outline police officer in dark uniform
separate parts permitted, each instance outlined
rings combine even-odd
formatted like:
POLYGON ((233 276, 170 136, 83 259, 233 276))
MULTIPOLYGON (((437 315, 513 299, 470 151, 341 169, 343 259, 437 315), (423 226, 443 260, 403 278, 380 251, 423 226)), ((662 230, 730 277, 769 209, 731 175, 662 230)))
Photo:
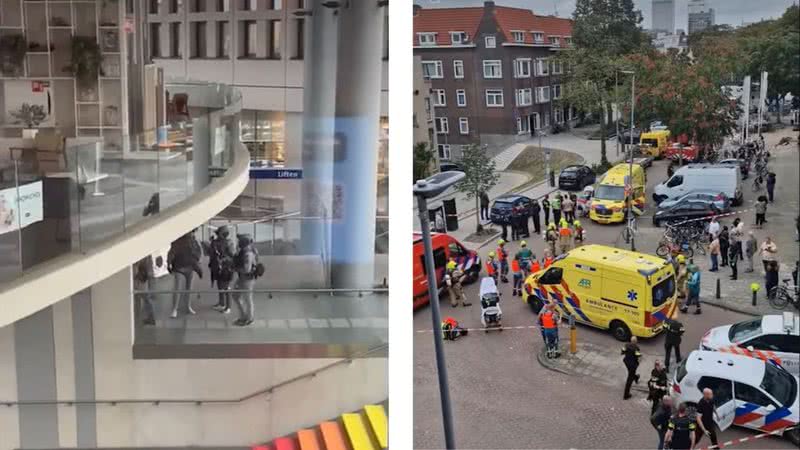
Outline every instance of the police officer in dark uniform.
POLYGON ((625 344, 621 352, 623 356, 623 363, 625 364, 627 371, 627 377, 623 399, 628 399, 631 397, 630 390, 632 383, 639 381, 639 376, 636 372, 639 365, 639 360, 642 354, 637 344, 637 338, 632 336, 629 343, 625 344))
POLYGON ((685 403, 681 403, 678 407, 677 414, 671 417, 667 426, 667 432, 665 436, 665 442, 671 450, 688 450, 694 448, 696 423, 689 415, 685 403))
POLYGON ((649 388, 648 399, 652 402, 651 411, 651 416, 655 413, 663 397, 668 394, 668 390, 667 371, 660 360, 656 360, 653 370, 651 372, 651 376, 648 382, 648 390, 649 388))
POLYGON ((665 348, 666 355, 664 360, 666 371, 669 372, 670 359, 673 348, 675 352, 676 362, 679 364, 682 360, 680 349, 681 340, 685 329, 681 322, 673 319, 667 319, 665 322, 666 327, 665 348))
POLYGON ((713 391, 706 387, 703 391, 703 398, 698 401, 697 406, 697 413, 696 420, 698 427, 696 435, 696 443, 699 443, 703 435, 708 435, 713 445, 717 445, 718 443, 715 429, 714 416, 718 417, 713 398, 713 391))

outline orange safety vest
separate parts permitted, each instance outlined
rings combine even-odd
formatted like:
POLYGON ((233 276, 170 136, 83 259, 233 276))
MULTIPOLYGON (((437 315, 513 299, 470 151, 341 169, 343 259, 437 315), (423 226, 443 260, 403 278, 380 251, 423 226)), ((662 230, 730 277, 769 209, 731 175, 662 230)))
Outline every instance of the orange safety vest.
POLYGON ((515 260, 512 261, 511 265, 511 269, 513 272, 518 273, 520 272, 520 268, 519 261, 515 259, 515 260))
POLYGON ((487 273, 491 276, 493 276, 495 272, 495 269, 493 263, 492 265, 492 261, 487 261, 486 263, 486 267, 487 273))
POLYGON ((552 263, 553 261, 553 257, 546 257, 544 261, 544 268, 548 268, 552 263))
POLYGON ((562 236, 567 236, 567 237, 571 235, 571 231, 570 229, 566 227, 562 227, 559 231, 559 235, 562 236))
POLYGON ((539 262, 536 260, 535 259, 531 265, 531 270, 530 268, 531 273, 535 273, 542 269, 541 268, 539 262))
POLYGON ((549 311, 542 314, 541 319, 542 324, 543 328, 548 329, 552 329, 556 328, 556 324, 552 312, 549 311))
POLYGON ((499 261, 504 261, 506 258, 506 252, 504 248, 502 247, 498 247, 496 252, 499 261))

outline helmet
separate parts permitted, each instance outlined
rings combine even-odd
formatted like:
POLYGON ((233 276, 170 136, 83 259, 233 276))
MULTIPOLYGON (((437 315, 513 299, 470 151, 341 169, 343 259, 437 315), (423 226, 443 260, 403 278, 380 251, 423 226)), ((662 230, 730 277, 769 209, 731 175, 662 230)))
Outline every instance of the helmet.
POLYGON ((520 245, 522 246, 520 247, 525 247, 527 246, 527 242, 523 240, 524 241, 521 241, 520 245))
POLYGON ((554 229, 552 230, 556 229, 555 223, 553 222, 551 222, 550 224, 549 222, 548 229, 554 229))
POLYGON ((449 261, 446 266, 447 270, 452 270, 456 268, 457 266, 456 262, 454 261, 449 261))
POLYGON ((679 254, 677 257, 677 262, 680 264, 684 264, 685 262, 685 256, 683 254, 679 254))
POLYGON ((694 273, 698 271, 698 267, 696 265, 692 264, 690 264, 687 268, 688 271, 692 273, 694 273))
POLYGON ((572 223, 576 226, 580 226, 581 225, 579 220, 576 220, 572 223))
POLYGON ((501 239, 498 240, 498 245, 502 245, 501 246, 505 244, 506 243, 505 240, 501 239))
POLYGON ((489 255, 490 258, 494 258, 496 256, 495 252, 490 252, 489 255))

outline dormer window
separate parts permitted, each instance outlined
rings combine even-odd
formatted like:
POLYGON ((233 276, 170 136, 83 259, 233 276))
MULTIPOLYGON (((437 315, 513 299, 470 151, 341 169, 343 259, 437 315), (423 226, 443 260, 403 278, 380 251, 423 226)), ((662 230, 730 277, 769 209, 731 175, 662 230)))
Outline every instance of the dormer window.
POLYGON ((544 37, 543 33, 539 32, 533 32, 533 34, 534 42, 539 43, 545 42, 544 41, 544 37))
POLYGON ((485 37, 485 48, 495 48, 496 46, 496 40, 494 35, 488 35, 486 36, 485 37))
POLYGON ((524 41, 525 33, 522 31, 513 31, 511 32, 513 40, 513 41, 517 43, 523 43, 524 41))
POLYGON ((450 32, 451 41, 452 45, 461 45, 466 44, 467 40, 467 34, 464 32, 458 31, 460 32, 450 32))
POLYGON ((559 45, 560 47, 560 41, 558 36, 549 36, 549 39, 550 45, 558 47, 559 45))
POLYGON ((564 38, 565 42, 567 46, 572 46, 572 37, 570 36, 568 36, 564 38))
POLYGON ((436 45, 436 33, 418 33, 418 41, 420 46, 432 46, 436 45))

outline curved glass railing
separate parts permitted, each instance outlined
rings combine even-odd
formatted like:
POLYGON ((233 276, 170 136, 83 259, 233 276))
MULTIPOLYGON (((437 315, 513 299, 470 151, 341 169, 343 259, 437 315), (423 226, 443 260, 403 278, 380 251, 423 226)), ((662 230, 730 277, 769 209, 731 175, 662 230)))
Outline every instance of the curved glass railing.
POLYGON ((187 199, 226 171, 232 162, 233 149, 239 144, 238 117, 242 103, 241 94, 228 85, 170 81, 165 88, 173 98, 187 99, 178 112, 167 107, 167 125, 141 134, 126 136, 117 135, 71 138, 49 135, 42 131, 32 140, 3 140, 9 151, 0 155, 0 283, 17 278, 32 267, 67 253, 85 253, 100 243, 125 232, 127 228, 152 215, 156 215, 187 199), (209 158, 198 158, 201 149, 209 154, 209 158))

